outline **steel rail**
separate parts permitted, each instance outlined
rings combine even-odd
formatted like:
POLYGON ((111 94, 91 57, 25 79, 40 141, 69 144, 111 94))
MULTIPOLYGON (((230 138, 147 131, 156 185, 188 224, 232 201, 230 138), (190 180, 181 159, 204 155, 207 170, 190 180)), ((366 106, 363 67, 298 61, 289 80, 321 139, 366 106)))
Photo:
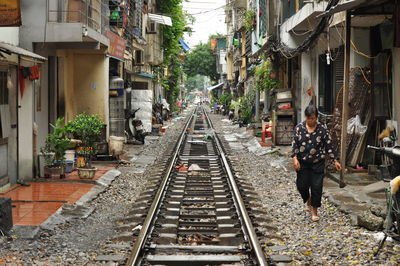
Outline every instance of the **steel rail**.
MULTIPOLYGON (((247 211, 242 197, 231 170, 221 144, 219 140, 215 134, 214 135, 215 142, 220 153, 221 158, 225 169, 229 178, 230 183, 239 208, 240 213, 243 219, 244 225, 245 225, 250 242, 250 244, 254 251, 256 256, 257 261, 259 266, 264 266, 268 265, 267 261, 260 245, 255 231, 247 211)), ((212 122, 207 113, 203 109, 204 113, 212 129, 213 127, 212 122)))
POLYGON ((165 191, 166 184, 168 183, 169 177, 175 164, 176 159, 178 158, 178 154, 183 141, 186 135, 187 129, 193 118, 193 116, 197 109, 197 107, 195 107, 194 111, 191 113, 189 118, 185 125, 178 142, 176 146, 175 151, 172 157, 173 158, 169 164, 168 169, 165 173, 159 188, 156 194, 148 213, 140 231, 137 240, 132 248, 132 252, 128 261, 126 265, 133 266, 137 265, 138 259, 143 246, 147 238, 150 227, 155 217, 155 214, 161 202, 161 200, 165 191))

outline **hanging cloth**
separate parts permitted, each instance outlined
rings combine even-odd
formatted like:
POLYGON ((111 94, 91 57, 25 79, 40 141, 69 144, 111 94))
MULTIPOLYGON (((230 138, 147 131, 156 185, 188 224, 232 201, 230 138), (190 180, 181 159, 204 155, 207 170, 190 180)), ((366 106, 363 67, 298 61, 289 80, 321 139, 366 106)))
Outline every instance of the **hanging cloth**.
POLYGON ((40 70, 38 65, 37 65, 30 67, 30 73, 31 73, 29 77, 30 80, 33 81, 31 80, 36 80, 40 78, 40 70))

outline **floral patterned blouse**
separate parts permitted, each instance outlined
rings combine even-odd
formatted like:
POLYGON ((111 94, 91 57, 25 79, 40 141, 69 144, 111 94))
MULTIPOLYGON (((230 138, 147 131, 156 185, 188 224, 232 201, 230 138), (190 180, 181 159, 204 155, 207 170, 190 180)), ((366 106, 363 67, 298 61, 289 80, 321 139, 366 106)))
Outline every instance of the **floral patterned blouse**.
POLYGON ((333 149, 332 140, 329 133, 327 127, 318 122, 315 129, 313 133, 308 133, 306 126, 306 122, 304 121, 295 127, 295 133, 293 138, 292 147, 292 157, 296 157, 301 161, 311 163, 316 163, 324 159, 328 156, 332 159, 336 159, 337 156, 333 149))

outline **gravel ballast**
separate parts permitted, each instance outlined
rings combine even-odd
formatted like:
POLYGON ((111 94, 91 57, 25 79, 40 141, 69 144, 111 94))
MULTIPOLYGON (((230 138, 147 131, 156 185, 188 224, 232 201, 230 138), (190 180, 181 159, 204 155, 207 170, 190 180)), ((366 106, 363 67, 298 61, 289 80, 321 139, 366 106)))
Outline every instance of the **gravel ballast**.
POLYGON ((378 256, 373 257, 374 252, 377 248, 379 241, 376 236, 382 236, 382 232, 370 231, 352 225, 350 217, 339 210, 324 197, 319 213, 321 221, 312 223, 309 212, 305 212, 305 207, 295 185, 296 176, 289 158, 275 153, 260 155, 255 155, 264 153, 246 146, 251 139, 240 139, 247 129, 233 125, 221 116, 210 114, 216 132, 227 150, 237 177, 252 184, 264 211, 266 222, 256 225, 256 229, 264 233, 261 239, 266 255, 285 255, 291 257, 294 264, 323 265, 347 265, 351 264, 360 265, 398 265, 400 261, 400 243, 393 241, 387 241, 378 256))
MULTIPOLYGON (((321 221, 311 223, 310 214, 304 211, 305 207, 295 187, 295 175, 289 159, 276 153, 268 154, 248 146, 251 139, 239 138, 246 131, 225 121, 222 116, 210 114, 215 130, 222 141, 237 177, 250 183, 255 191, 257 202, 262 206, 260 212, 265 221, 254 225, 261 236, 262 247, 267 255, 281 261, 301 265, 398 265, 400 261, 400 244, 394 241, 386 241, 385 246, 377 257, 372 257, 379 241, 374 237, 379 233, 352 226, 350 216, 341 212, 324 197, 320 213, 321 221)), ((145 191, 147 181, 152 175, 151 170, 157 167, 164 158, 164 153, 178 138, 186 119, 177 119, 170 123, 165 135, 158 137, 151 137, 146 145, 131 146, 127 148, 130 163, 119 167, 120 175, 98 196, 85 204, 87 208, 94 208, 88 218, 70 219, 52 227, 40 228, 34 239, 23 239, 14 230, 9 237, 0 237, 0 264, 31 265, 95 265, 104 264, 107 260, 122 264, 130 248, 130 245, 113 243, 112 238, 119 233, 117 229, 120 220, 127 216, 132 206, 137 200, 141 192, 145 191)))

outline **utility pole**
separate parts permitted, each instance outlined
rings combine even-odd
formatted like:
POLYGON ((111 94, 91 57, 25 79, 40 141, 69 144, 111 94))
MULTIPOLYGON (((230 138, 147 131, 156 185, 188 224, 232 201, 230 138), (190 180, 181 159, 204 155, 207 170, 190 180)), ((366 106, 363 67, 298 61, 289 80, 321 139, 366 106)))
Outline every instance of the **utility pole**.
POLYGON ((349 11, 346 11, 345 32, 345 44, 344 73, 343 96, 342 119, 341 137, 340 156, 340 160, 342 167, 342 171, 341 169, 340 176, 339 187, 342 188, 346 186, 344 180, 346 161, 347 127, 348 113, 349 85, 350 60, 350 50, 351 28, 351 16, 349 11))

